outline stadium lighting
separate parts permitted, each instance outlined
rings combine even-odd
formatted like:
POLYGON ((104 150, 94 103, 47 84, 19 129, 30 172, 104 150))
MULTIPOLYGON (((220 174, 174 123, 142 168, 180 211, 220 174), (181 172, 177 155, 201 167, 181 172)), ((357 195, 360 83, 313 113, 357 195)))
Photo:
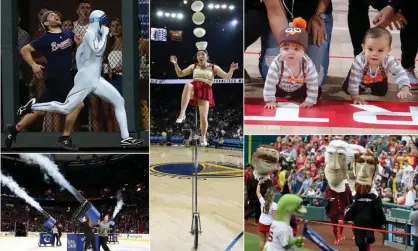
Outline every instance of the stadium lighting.
POLYGON ((231 25, 235 25, 234 26, 238 24, 238 22, 235 18, 231 23, 233 24, 231 25))
POLYGON ((165 16, 168 17, 170 16, 170 13, 165 13, 165 16))
POLYGON ((162 15, 163 17, 163 12, 162 11, 158 11, 157 14, 157 16, 161 17, 162 15))
POLYGON ((219 9, 220 7, 219 3, 218 5, 217 3, 215 6, 216 9, 219 9))
POLYGON ((226 9, 227 7, 226 3, 225 5, 224 3, 221 7, 222 9, 226 9))
POLYGON ((229 5, 229 9, 232 10, 235 8, 232 4, 230 7, 229 5))
POLYGON ((178 15, 177 13, 177 18, 180 19, 184 18, 183 17, 183 14, 179 13, 178 15))
POLYGON ((214 5, 213 4, 209 4, 208 7, 209 9, 213 9, 214 7, 214 5))
POLYGON ((173 18, 175 18, 177 15, 174 13, 172 13, 171 16, 173 18))

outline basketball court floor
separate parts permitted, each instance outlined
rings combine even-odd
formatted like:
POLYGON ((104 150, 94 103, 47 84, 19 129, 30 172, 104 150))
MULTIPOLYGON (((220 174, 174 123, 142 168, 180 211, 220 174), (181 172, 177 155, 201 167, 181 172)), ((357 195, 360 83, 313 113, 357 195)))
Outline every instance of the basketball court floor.
MULTIPOLYGON (((262 96, 263 84, 258 68, 258 60, 261 47, 260 40, 257 41, 246 50, 245 57, 245 68, 251 77, 251 83, 245 83, 245 134, 272 134, 277 133, 292 134, 306 133, 307 128, 313 134, 346 134, 350 133, 361 134, 407 134, 418 130, 418 91, 412 91, 414 96, 402 102, 396 97, 397 89, 396 84, 390 84, 389 91, 386 97, 382 98, 366 94, 362 95, 370 103, 365 106, 353 106, 349 96, 342 92, 342 82, 349 70, 353 61, 353 51, 349 34, 347 20, 348 0, 333 0, 333 28, 330 53, 330 65, 327 80, 322 86, 323 92, 319 105, 308 109, 299 109, 297 105, 282 99, 278 110, 263 109, 264 104, 262 96)), ((401 55, 399 31, 392 31, 393 41, 391 54, 399 59, 401 55)), ((377 12, 371 9, 369 13, 371 21, 377 12)), ((394 78, 389 78, 392 83, 394 78)))
MULTIPOLYGON (((243 158, 242 152, 237 151, 221 150, 206 148, 199 148, 198 157, 200 169, 198 183, 198 209, 201 219, 202 233, 199 237, 199 250, 243 250, 243 240, 242 236, 243 226, 243 158)), ((192 159, 192 149, 179 146, 164 147, 152 145, 150 149, 151 160, 150 169, 150 217, 151 250, 193 250, 194 237, 190 233, 192 221, 192 181, 191 177, 192 159)))

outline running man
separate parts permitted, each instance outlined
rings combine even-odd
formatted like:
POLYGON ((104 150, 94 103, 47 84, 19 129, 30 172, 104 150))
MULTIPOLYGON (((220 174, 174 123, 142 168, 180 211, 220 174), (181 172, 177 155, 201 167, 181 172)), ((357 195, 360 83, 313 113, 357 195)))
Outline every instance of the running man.
MULTIPOLYGON (((51 11, 46 11, 42 16, 40 22, 46 31, 45 34, 23 47, 20 51, 23 58, 31 67, 35 77, 39 78, 43 77, 43 66, 36 63, 32 57, 32 53, 39 52, 46 58, 48 63, 45 70, 46 74, 45 79, 45 91, 39 99, 39 101, 44 102, 55 100, 64 101, 74 84, 73 75, 71 74, 72 60, 72 53, 74 48, 74 44, 80 45, 82 41, 78 34, 75 34, 71 31, 61 29, 61 21, 59 15, 51 11)), ((46 114, 46 111, 39 110, 28 114, 23 113, 18 115, 25 115, 18 124, 8 127, 5 139, 5 148, 10 149, 18 133, 46 114)), ((74 110, 67 114, 63 134, 58 140, 57 144, 61 147, 68 150, 78 150, 77 146, 73 144, 70 135, 78 115, 84 106, 83 101, 76 106, 74 110)))

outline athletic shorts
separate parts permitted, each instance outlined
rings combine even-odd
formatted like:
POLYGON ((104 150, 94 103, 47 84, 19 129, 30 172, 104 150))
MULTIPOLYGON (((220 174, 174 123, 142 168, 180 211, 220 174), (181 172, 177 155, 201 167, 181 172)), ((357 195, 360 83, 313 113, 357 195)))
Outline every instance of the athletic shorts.
POLYGON ((270 230, 270 226, 272 225, 266 225, 259 222, 258 221, 257 229, 259 232, 268 233, 270 230))
POLYGON ((51 78, 47 78, 45 81, 45 88, 44 92, 37 101, 37 103, 41 103, 54 101, 63 102, 67 99, 66 98, 73 87, 74 85, 74 78, 73 74, 69 74, 68 76, 59 76, 51 78))

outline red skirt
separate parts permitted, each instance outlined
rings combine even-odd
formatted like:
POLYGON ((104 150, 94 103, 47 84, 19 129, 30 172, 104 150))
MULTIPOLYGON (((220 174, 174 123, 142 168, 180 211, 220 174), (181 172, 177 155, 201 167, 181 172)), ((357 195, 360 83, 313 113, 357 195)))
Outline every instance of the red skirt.
POLYGON ((257 229, 259 232, 268 233, 269 233, 270 229, 270 226, 272 225, 265 225, 259 222, 258 221, 257 229))
POLYGON ((215 106, 212 89, 211 85, 201 81, 194 81, 190 84, 192 84, 194 88, 193 91, 193 95, 189 103, 190 105, 197 106, 199 98, 200 99, 209 101, 209 106, 211 107, 215 106))

